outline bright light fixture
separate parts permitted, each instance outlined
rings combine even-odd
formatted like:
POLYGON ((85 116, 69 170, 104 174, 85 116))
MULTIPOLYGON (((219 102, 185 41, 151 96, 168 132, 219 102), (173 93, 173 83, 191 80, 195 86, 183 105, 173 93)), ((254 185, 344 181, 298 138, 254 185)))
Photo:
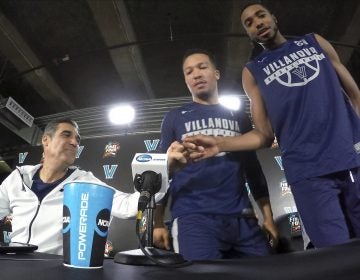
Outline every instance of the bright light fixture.
POLYGON ((239 96, 231 95, 222 95, 224 96, 220 96, 219 99, 220 104, 221 104, 231 110, 232 110, 236 111, 240 109, 241 103, 239 96))
POLYGON ((134 120, 135 116, 135 111, 133 107, 129 105, 119 105, 119 106, 112 108, 109 112, 108 116, 111 122, 118 125, 131 123, 134 120))

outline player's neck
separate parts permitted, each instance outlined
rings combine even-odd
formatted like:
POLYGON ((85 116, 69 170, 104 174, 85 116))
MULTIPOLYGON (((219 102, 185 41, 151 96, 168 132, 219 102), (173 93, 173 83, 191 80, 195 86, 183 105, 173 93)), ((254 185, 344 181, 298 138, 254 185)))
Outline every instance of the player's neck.
POLYGON ((287 39, 279 32, 277 32, 276 36, 271 40, 262 44, 262 47, 265 49, 270 50, 278 48, 281 45, 287 41, 287 39))
POLYGON ((193 96, 193 102, 198 103, 204 105, 215 105, 219 103, 218 97, 218 93, 214 93, 216 94, 203 94, 200 96, 193 96))

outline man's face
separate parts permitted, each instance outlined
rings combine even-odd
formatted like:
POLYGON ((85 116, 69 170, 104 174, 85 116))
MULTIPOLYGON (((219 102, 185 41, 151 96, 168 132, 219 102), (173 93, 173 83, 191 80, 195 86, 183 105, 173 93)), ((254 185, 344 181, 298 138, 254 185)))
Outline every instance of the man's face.
POLYGON ((44 135, 42 139, 42 144, 43 142, 45 160, 48 159, 54 159, 68 166, 74 163, 78 146, 80 141, 80 137, 78 132, 76 128, 70 124, 66 123, 60 123, 57 127, 56 131, 53 136, 48 135, 44 135))
POLYGON ((272 41, 277 36, 278 29, 275 17, 264 7, 262 5, 256 4, 257 5, 252 5, 248 7, 242 12, 241 17, 241 21, 250 39, 260 44, 266 44, 272 41))
POLYGON ((197 98, 202 99, 203 95, 210 96, 217 94, 217 82, 220 76, 219 72, 211 62, 209 58, 206 54, 199 53, 197 54, 192 54, 186 58, 183 64, 183 71, 185 79, 185 82, 195 101, 197 98))

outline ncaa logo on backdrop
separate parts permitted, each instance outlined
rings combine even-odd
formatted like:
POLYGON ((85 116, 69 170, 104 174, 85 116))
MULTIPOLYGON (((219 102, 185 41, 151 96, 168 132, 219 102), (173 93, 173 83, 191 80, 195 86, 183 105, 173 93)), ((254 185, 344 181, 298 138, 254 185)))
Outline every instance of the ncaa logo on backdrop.
POLYGON ((110 142, 105 146, 104 151, 104 153, 103 158, 112 157, 116 157, 117 153, 120 149, 120 144, 117 142, 110 142))
POLYGON ((152 160, 152 156, 148 154, 142 154, 138 156, 137 155, 136 160, 139 162, 148 162, 152 160))

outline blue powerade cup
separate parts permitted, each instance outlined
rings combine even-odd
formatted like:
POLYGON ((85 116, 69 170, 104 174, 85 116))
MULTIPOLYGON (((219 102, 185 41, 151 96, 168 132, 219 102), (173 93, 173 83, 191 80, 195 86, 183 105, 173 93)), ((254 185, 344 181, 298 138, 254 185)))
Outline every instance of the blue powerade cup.
POLYGON ((75 181, 64 185, 63 223, 63 247, 64 265, 73 267, 84 268, 101 268, 103 265, 105 245, 107 237, 113 198, 115 191, 113 188, 106 185, 102 185, 97 183, 75 181))

